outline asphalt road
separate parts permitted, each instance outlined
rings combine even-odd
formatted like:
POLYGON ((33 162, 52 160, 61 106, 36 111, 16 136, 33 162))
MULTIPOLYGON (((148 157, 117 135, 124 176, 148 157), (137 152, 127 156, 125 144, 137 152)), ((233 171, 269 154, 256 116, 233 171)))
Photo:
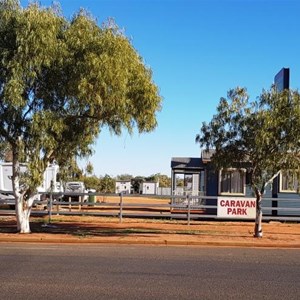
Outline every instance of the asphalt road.
POLYGON ((114 299, 252 299, 300 299, 300 250, 217 248, 135 246, 73 245, 7 244, 1 243, 0 248, 0 299, 7 299, 114 299))

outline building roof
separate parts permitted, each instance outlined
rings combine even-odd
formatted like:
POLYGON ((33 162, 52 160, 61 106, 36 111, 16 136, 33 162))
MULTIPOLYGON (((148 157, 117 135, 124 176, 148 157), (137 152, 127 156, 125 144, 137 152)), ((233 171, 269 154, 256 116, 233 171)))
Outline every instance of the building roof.
POLYGON ((210 162, 212 157, 215 152, 215 150, 211 149, 209 150, 203 150, 201 153, 201 157, 173 157, 171 160, 171 166, 172 170, 180 169, 180 170, 184 169, 195 170, 199 170, 205 168, 205 165, 209 162, 210 162))
POLYGON ((203 167, 202 161, 201 158, 187 157, 173 157, 171 161, 171 168, 174 169, 198 169, 203 167))

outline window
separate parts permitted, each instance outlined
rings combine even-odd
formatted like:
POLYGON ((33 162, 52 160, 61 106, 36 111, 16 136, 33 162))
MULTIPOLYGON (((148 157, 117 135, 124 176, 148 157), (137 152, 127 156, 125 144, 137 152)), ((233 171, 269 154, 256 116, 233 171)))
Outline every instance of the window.
POLYGON ((280 176, 280 192, 297 192, 299 188, 298 183, 298 178, 299 178, 296 173, 290 170, 286 170, 288 171, 281 171, 280 176))
POLYGON ((220 171, 219 186, 219 190, 220 194, 233 194, 244 195, 245 193, 245 170, 231 169, 225 169, 220 171))
POLYGON ((184 174, 184 185, 185 191, 192 191, 193 187, 193 175, 191 174, 184 174))

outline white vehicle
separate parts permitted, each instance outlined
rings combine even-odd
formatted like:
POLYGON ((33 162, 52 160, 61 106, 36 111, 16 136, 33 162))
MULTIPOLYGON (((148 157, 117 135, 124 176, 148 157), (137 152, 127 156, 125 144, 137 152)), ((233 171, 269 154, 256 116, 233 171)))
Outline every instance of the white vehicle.
MULTIPOLYGON (((46 192, 50 192, 52 189, 52 192, 62 192, 62 185, 57 181, 57 177, 59 170, 59 165, 53 164, 47 167, 44 173, 43 177, 43 181, 41 185, 37 189, 38 193, 46 192)), ((0 163, 0 199, 7 199, 8 195, 11 199, 12 197, 13 190, 12 183, 12 162, 6 162, 8 163, 2 162, 4 163, 0 163)), ((20 167, 21 173, 25 173, 27 170, 27 164, 21 164, 20 167)), ((40 200, 44 195, 38 194, 35 200, 40 200)))
POLYGON ((65 187, 65 191, 64 200, 67 201, 71 200, 72 201, 77 201, 86 202, 88 199, 88 195, 85 193, 88 193, 83 182, 79 181, 75 181, 71 182, 66 182, 65 187), (81 195, 84 194, 86 195, 81 195))

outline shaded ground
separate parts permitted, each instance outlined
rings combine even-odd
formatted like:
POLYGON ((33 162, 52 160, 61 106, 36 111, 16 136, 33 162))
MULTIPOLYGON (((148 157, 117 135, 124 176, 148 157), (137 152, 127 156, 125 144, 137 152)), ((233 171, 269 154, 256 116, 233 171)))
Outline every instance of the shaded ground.
POLYGON ((57 216, 53 217, 49 225, 48 217, 40 218, 31 217, 31 227, 32 233, 27 235, 17 233, 15 217, 7 216, 0 216, 0 241, 59 242, 114 243, 158 244, 197 245, 246 246, 258 247, 262 246, 267 247, 287 247, 300 248, 300 223, 288 223, 272 222, 263 224, 264 236, 262 239, 253 238, 253 234, 254 222, 232 222, 200 221, 192 221, 190 225, 186 225, 186 221, 147 219, 135 219, 125 218, 121 224, 118 218, 109 217, 71 216, 57 216))

